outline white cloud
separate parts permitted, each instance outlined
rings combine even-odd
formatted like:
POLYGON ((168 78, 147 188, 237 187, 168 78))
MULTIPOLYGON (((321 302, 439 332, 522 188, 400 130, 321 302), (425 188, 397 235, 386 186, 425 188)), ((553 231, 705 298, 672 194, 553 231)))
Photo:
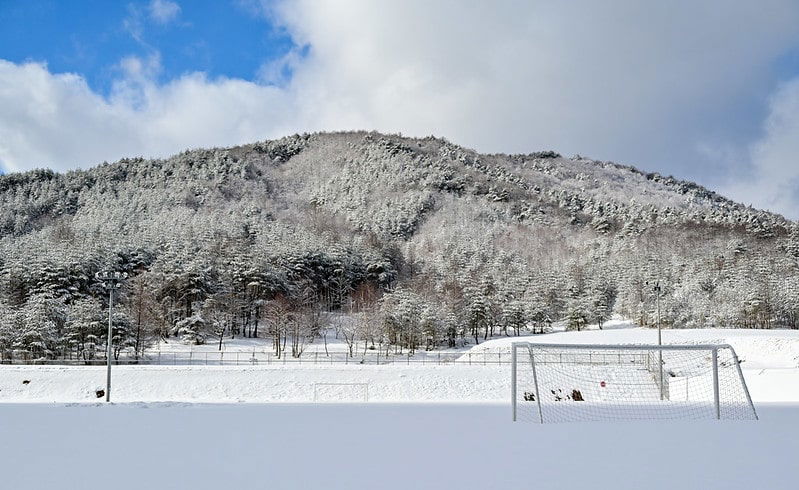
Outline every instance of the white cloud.
POLYGON ((151 18, 155 21, 161 24, 166 24, 176 19, 181 10, 180 6, 175 2, 168 0, 152 0, 148 6, 148 10, 151 18))
MULTIPOLYGON (((31 63, 19 65, 0 60, 0 106, 4 108, 0 120, 0 164, 8 171, 18 171, 38 167, 48 167, 60 170, 78 167, 86 167, 125 156, 165 156, 187 148, 230 145, 263 139, 267 136, 289 131, 281 125, 288 110, 284 96, 277 89, 239 80, 209 80, 201 74, 193 74, 159 87, 145 78, 131 77, 115 86, 108 100, 92 92, 81 77, 71 74, 52 75, 43 64, 31 63)), ((128 64, 135 65, 147 62, 130 60, 128 64)))
MULTIPOLYGON (((49 73, 43 65, 0 64, 0 107, 11 109, 0 114, 0 165, 13 170, 48 164, 62 169, 130 155, 165 155, 190 147, 234 144, 299 131, 350 129, 374 129, 418 135, 435 134, 483 151, 525 152, 551 148, 568 154, 576 152, 713 182, 712 171, 723 167, 709 148, 745 148, 742 138, 752 137, 737 121, 754 118, 752 108, 764 103, 776 79, 771 68, 776 58, 799 43, 799 4, 790 0, 733 4, 725 0, 668 2, 482 2, 410 0, 399 2, 301 0, 264 9, 268 17, 286 28, 298 45, 311 47, 303 57, 294 52, 262 68, 259 83, 189 74, 161 86, 153 82, 158 60, 131 58, 121 64, 125 69, 111 97, 105 99, 91 92, 78 76, 49 73), (696 162, 714 163, 715 167, 702 170, 696 162), (294 75, 289 81, 283 76, 287 66, 294 75), (60 127, 69 137, 53 131, 60 127)), ((725 171, 739 172, 747 162, 743 158, 725 171)), ((763 151, 752 151, 753 158, 765 159, 763 151)))
POLYGON ((257 79, 260 83, 285 87, 291 83, 293 73, 300 67, 303 61, 302 49, 295 48, 291 50, 284 55, 277 59, 266 62, 259 69, 257 73, 257 79))
POLYGON ((180 6, 175 2, 168 0, 153 0, 146 6, 131 3, 127 5, 127 15, 122 22, 122 28, 136 41, 140 44, 154 51, 145 38, 146 27, 148 23, 148 19, 157 24, 166 25, 177 19, 181 10, 180 6))
POLYGON ((727 186, 725 192, 757 207, 782 213, 795 219, 799 218, 799 77, 781 86, 771 99, 769 106, 770 111, 764 126, 764 135, 750 147, 751 168, 745 178, 734 181, 727 186))
POLYGON ((127 6, 128 16, 123 20, 122 25, 123 29, 135 40, 140 43, 144 43, 143 35, 144 33, 144 25, 143 16, 140 10, 134 4, 128 4, 127 6))
POLYGON ((799 20, 795 5, 782 4, 779 9, 717 4, 718 9, 677 8, 673 3, 616 2, 614 8, 603 2, 555 2, 488 4, 465 2, 424 2, 336 4, 324 8, 310 1, 284 7, 284 16, 299 40, 312 45, 312 59, 297 75, 294 86, 315 98, 312 105, 323 108, 319 117, 325 127, 339 126, 344 104, 348 119, 390 130, 443 134, 457 141, 490 151, 523 151, 552 147, 556 149, 647 164, 652 155, 697 143, 694 138, 710 120, 726 117, 730 103, 745 98, 766 76, 768 64, 783 45, 786 35, 797 35, 794 21, 799 20))

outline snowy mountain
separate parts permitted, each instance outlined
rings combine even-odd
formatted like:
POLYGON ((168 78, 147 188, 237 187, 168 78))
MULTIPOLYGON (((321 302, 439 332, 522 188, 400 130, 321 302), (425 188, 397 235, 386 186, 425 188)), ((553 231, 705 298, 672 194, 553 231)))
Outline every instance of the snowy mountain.
POLYGON ((543 331, 553 321, 564 320, 575 330, 619 312, 645 326, 654 322, 656 303, 652 285, 659 282, 661 319, 666 326, 795 327, 799 306, 799 236, 795 222, 730 201, 697 184, 636 170, 632 167, 545 152, 522 155, 483 155, 434 137, 420 139, 361 132, 299 135, 232 148, 188 151, 164 160, 130 159, 64 174, 43 170, 0 176, 0 349, 47 356, 85 353, 104 340, 101 317, 106 297, 92 277, 97 270, 113 268, 131 273, 116 321, 119 345, 141 350, 152 338, 177 335, 193 343, 228 334, 270 336, 276 349, 300 355, 303 341, 328 329, 320 312, 342 310, 359 320, 338 327, 354 338, 383 347, 433 348, 528 329, 543 331))

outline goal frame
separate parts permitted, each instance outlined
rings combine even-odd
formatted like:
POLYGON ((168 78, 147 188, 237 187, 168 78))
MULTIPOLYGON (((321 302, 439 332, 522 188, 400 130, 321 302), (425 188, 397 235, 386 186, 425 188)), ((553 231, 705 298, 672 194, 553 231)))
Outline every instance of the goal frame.
MULTIPOLYGON (((755 421, 759 419, 742 372, 737 354, 731 344, 688 344, 684 345, 672 344, 663 345, 645 344, 559 344, 524 342, 512 342, 511 377, 512 420, 517 422, 518 386, 517 371, 519 350, 524 348, 530 357, 530 361, 538 413, 539 423, 543 424, 543 414, 537 376, 535 358, 533 352, 534 348, 576 350, 611 350, 656 351, 662 355, 663 351, 675 351, 686 350, 707 351, 711 353, 712 365, 712 376, 715 416, 716 420, 720 420, 720 407, 718 361, 718 349, 729 349, 747 402, 752 411, 755 421)), ((660 370, 660 382, 661 398, 663 393, 663 367, 661 363, 660 370)))

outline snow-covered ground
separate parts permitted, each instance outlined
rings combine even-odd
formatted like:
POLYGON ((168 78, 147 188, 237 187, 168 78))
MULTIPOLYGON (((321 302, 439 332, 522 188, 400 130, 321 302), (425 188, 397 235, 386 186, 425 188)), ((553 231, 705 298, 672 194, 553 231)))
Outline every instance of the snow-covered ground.
MULTIPOLYGON (((543 425, 510 422, 510 365, 395 365, 123 366, 113 367, 113 404, 97 403, 96 392, 106 384, 104 367, 0 366, 0 488, 83 489, 111 482, 116 489, 149 487, 205 489, 236 486, 277 489, 286 488, 575 488, 794 489, 799 476, 794 460, 799 448, 799 331, 712 330, 666 330, 665 343, 730 343, 737 351, 761 421, 757 422, 706 421, 583 423, 543 425), (312 404, 317 383, 368 383, 369 403, 312 404)), ((556 343, 655 343, 657 332, 618 322, 606 329, 500 339, 485 342, 462 354, 509 348, 511 342, 522 340, 556 343)), ((357 401, 362 395, 358 388, 342 387, 342 401, 357 401)))
MULTIPOLYGON (((509 365, 491 366, 422 366, 320 365, 247 367, 225 366, 127 366, 113 367, 112 400, 119 402, 161 402, 166 401, 224 403, 248 402, 257 403, 289 402, 294 403, 313 402, 314 383, 368 383, 370 402, 494 402, 509 401, 510 385, 509 365)), ((45 367, 15 366, 2 368, 0 379, 0 401, 31 402, 91 402, 96 400, 96 390, 105 387, 105 369, 101 367, 45 367)))
MULTIPOLYGON (((112 400, 119 402, 162 402, 166 401, 220 403, 274 403, 278 402, 300 403, 313 401, 314 383, 369 383, 369 401, 378 402, 510 402, 510 369, 508 365, 468 366, 460 365, 450 366, 374 366, 366 365, 304 366, 245 367, 225 366, 122 366, 113 368, 112 400)), ((5 366, 0 369, 0 402, 35 402, 54 403, 92 402, 96 400, 96 391, 105 387, 105 369, 101 367, 65 367, 5 366)), ((743 369, 754 402, 799 402, 799 369, 758 369, 743 369)))
MULTIPOLYGON (((113 400, 120 402, 164 402, 168 401, 222 403, 250 402, 254 403, 279 402, 299 403, 313 401, 314 383, 369 383, 369 400, 383 402, 500 402, 510 400, 510 369, 508 364, 480 365, 396 365, 290 364, 263 366, 114 366, 113 371, 113 400)), ((665 343, 729 343, 735 348, 741 360, 744 374, 755 402, 799 402, 799 331, 771 330, 704 329, 700 330, 663 330, 665 343)), ((96 391, 105 386, 105 368, 98 366, 16 366, 0 366, 0 402, 91 402, 96 400, 96 391)), ((511 342, 524 340, 553 343, 600 343, 623 344, 656 343, 656 330, 632 327, 629 323, 617 322, 607 329, 578 332, 560 332, 544 335, 502 338, 485 342, 462 354, 504 350, 509 352, 511 342)))
POLYGON ((510 423, 508 406, 491 404, 249 405, 184 405, 180 404, 51 406, 9 404, 0 406, 0 472, 2 488, 83 490, 88 488, 217 490, 221 488, 294 489, 527 489, 741 489, 795 490, 799 475, 795 459, 799 451, 798 408, 775 405, 763 406, 760 422, 636 422, 535 425, 510 423))
MULTIPOLYGON (((704 343, 713 344, 724 343, 732 345, 743 362, 742 367, 752 369, 799 368, 799 330, 710 329, 663 329, 662 340, 664 344, 693 344, 704 343)), ((657 344, 657 329, 638 327, 628 321, 616 320, 607 324, 603 330, 593 328, 582 332, 570 331, 562 331, 549 334, 523 337, 505 337, 487 341, 471 348, 469 352, 495 351, 499 349, 510 349, 510 344, 519 341, 566 344, 657 344)))

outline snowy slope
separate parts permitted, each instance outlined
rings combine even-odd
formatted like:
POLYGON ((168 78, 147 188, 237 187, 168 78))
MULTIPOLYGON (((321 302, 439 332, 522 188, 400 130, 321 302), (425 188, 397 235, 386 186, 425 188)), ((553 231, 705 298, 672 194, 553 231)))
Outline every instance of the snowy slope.
MULTIPOLYGON (((799 330, 710 329, 663 329, 662 338, 664 344, 677 344, 720 343, 732 345, 742 362, 742 366, 749 369, 799 368, 799 330)), ((495 351, 499 349, 510 349, 510 345, 515 342, 581 344, 657 344, 657 333, 655 329, 638 327, 627 321, 617 321, 607 325, 604 330, 593 329, 585 331, 556 332, 551 334, 516 337, 509 337, 486 341, 472 348, 469 352, 495 351)))

